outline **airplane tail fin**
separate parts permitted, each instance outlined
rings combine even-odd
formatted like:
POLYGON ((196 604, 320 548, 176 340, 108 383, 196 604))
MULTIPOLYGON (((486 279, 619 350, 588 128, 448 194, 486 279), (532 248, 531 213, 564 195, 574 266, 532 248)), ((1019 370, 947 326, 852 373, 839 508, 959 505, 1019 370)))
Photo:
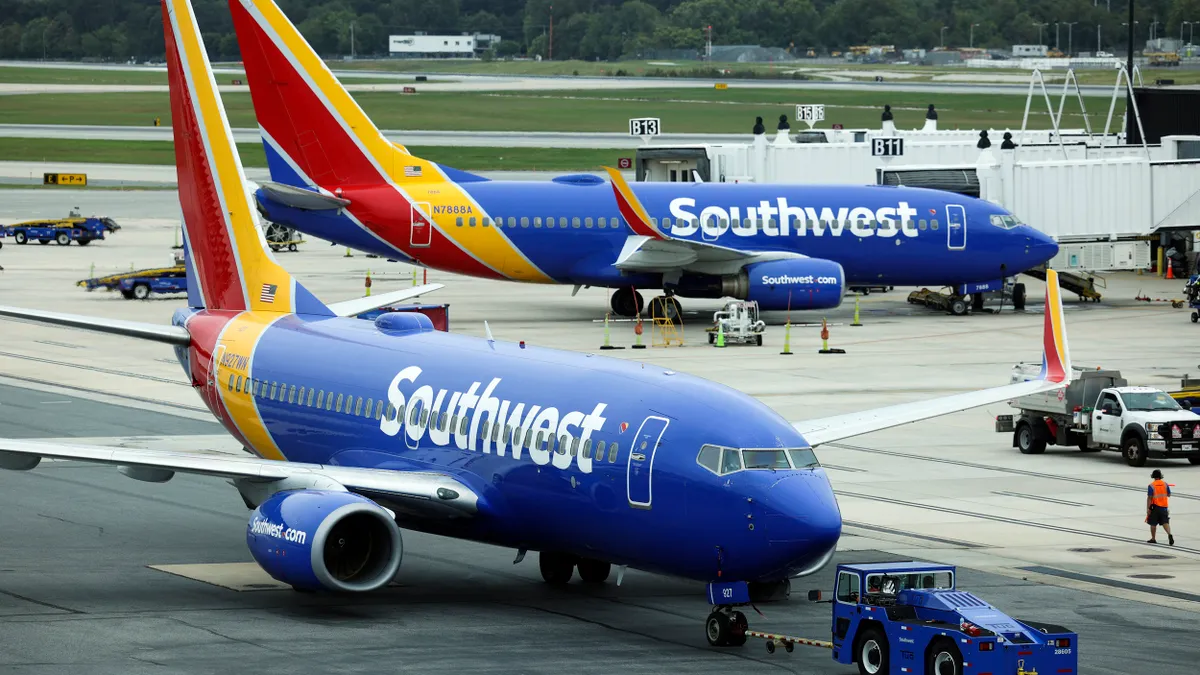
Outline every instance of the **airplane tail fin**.
POLYGON ((1046 305, 1044 315, 1043 360, 1040 378, 1051 382, 1070 382, 1072 371, 1062 306, 1061 291, 1056 270, 1047 270, 1046 285, 1046 305))
POLYGON ((332 312, 285 271, 269 252, 257 221, 249 183, 245 178, 190 0, 162 0, 165 39, 180 203, 182 209, 190 305, 215 310, 254 311, 324 315, 333 316, 332 312))
POLYGON ((387 140, 273 0, 228 0, 272 179, 277 182, 326 193, 340 186, 367 186, 382 183, 402 184, 443 179, 458 180, 432 162, 410 155, 406 149, 387 140))

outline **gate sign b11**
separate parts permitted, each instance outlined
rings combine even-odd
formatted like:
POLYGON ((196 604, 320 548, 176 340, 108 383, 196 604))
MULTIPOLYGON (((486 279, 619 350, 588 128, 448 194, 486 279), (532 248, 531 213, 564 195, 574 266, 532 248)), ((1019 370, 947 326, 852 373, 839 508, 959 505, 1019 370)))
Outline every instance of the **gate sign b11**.
POLYGON ((903 137, 885 137, 881 138, 872 138, 872 156, 881 156, 886 157, 901 156, 904 154, 903 137))
POLYGON ((796 106, 796 120, 804 122, 812 123, 824 121, 825 117, 823 104, 801 104, 796 106))
POLYGON ((656 136, 660 134, 661 125, 659 118, 637 118, 629 120, 629 134, 632 136, 656 136))

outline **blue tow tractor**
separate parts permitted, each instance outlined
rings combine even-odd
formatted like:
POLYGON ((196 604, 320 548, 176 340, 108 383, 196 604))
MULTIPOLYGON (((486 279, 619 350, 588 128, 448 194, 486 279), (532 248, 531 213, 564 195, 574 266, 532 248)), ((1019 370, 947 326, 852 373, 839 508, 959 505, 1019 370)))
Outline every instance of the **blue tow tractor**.
POLYGON ((926 675, 1046 675, 1077 674, 1078 654, 1077 635, 1065 628, 1048 623, 1014 619, 969 592, 956 588, 956 567, 922 562, 839 564, 832 606, 831 642, 749 630, 744 614, 734 608, 749 605, 749 590, 745 582, 709 584, 709 598, 714 607, 706 623, 706 637, 712 646, 739 646, 749 638, 763 639, 770 654, 780 646, 790 653, 796 644, 830 649, 834 660, 842 664, 856 664, 861 675, 921 674, 926 675))
POLYGON ((104 240, 106 233, 116 232, 120 227, 110 218, 94 217, 82 217, 78 211, 72 210, 67 218, 27 221, 6 226, 0 226, 0 237, 10 237, 15 244, 22 245, 35 241, 44 245, 54 241, 64 247, 74 241, 81 245, 86 245, 95 240, 104 240))

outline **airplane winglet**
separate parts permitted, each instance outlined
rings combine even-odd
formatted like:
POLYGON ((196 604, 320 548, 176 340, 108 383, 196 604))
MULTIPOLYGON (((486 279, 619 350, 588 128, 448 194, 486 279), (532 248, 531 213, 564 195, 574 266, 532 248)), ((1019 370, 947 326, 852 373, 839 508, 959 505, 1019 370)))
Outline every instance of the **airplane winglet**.
POLYGON ((623 217, 635 234, 656 239, 667 239, 653 223, 648 213, 637 198, 627 182, 617 169, 608 166, 604 167, 610 178, 619 210, 623 217))
POLYGON ((1044 315, 1043 360, 1040 378, 1053 383, 1069 382, 1072 370, 1069 355, 1069 348, 1066 334, 1061 295, 1057 272, 1053 270, 1047 270, 1046 285, 1046 303, 1044 315))

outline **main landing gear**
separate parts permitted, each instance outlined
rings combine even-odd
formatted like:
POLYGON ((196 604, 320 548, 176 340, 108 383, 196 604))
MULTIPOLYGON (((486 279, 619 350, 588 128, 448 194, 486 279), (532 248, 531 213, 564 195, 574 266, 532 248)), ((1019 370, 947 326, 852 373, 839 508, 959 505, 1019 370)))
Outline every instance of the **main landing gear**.
POLYGON ((647 318, 668 318, 674 321, 679 319, 682 311, 680 304, 674 295, 668 294, 657 296, 651 299, 647 313, 647 306, 642 295, 631 287, 617 288, 612 295, 610 305, 613 313, 619 316, 634 317, 640 314, 647 318))
POLYGON ((611 563, 557 552, 540 552, 539 557, 539 568, 545 582, 551 585, 564 585, 570 582, 577 568, 582 582, 590 584, 601 584, 607 581, 611 572, 611 563))
POLYGON ((743 613, 728 606, 717 606, 708 616, 705 623, 705 633, 709 644, 714 647, 741 646, 745 644, 747 640, 748 621, 743 613))

